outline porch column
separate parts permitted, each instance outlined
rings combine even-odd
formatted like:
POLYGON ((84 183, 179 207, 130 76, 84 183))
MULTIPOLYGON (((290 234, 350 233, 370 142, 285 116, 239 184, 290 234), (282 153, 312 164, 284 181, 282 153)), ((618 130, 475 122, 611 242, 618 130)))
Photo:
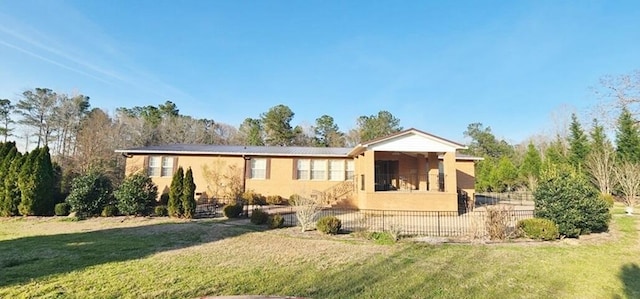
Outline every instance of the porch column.
MULTIPOLYGON (((375 151, 365 151, 364 154, 363 165, 364 163, 364 170, 360 175, 364 175, 364 191, 368 193, 375 191, 374 187, 375 183, 375 151)), ((362 176, 360 178, 356 178, 360 181, 357 183, 361 184, 363 180, 362 176)))
POLYGON ((427 190, 427 178, 426 173, 427 175, 426 164, 426 157, 422 154, 417 154, 416 160, 417 162, 417 172, 418 190, 427 190))
POLYGON ((443 160, 444 178, 445 192, 451 192, 455 193, 457 189, 457 181, 455 152, 445 152, 443 160))
POLYGON ((428 191, 439 191, 439 181, 438 154, 434 152, 429 152, 427 156, 428 160, 428 167, 427 172, 429 185, 428 183, 428 191))

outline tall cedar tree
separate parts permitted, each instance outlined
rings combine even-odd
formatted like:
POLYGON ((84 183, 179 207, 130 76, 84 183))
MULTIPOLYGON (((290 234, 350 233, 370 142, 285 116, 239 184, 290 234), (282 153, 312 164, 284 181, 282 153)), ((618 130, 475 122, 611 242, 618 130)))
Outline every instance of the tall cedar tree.
POLYGON ((569 146, 569 161, 572 166, 577 169, 580 169, 590 151, 589 146, 589 141, 577 118, 574 112, 571 116, 570 133, 567 139, 569 146))
POLYGON ((18 207, 21 201, 21 192, 18 183, 19 174, 23 164, 26 160, 27 156, 22 154, 18 152, 12 162, 6 175, 3 183, 4 185, 4 194, 0 194, 3 199, 3 211, 7 213, 3 216, 14 216, 19 214, 18 207))
POLYGON ((44 148, 38 148, 29 153, 27 160, 23 165, 19 175, 18 182, 21 193, 21 201, 19 205, 19 211, 21 215, 48 215, 53 213, 55 193, 53 169, 49 153, 49 149, 45 146, 44 148))
POLYGON ((618 120, 616 134, 616 148, 617 160, 620 162, 627 162, 625 161, 636 163, 640 162, 640 133, 636 124, 636 121, 626 107, 624 107, 618 120))
POLYGON ((24 216, 30 215, 34 215, 33 205, 33 201, 35 197, 36 188, 34 178, 36 175, 34 170, 39 148, 26 154, 24 163, 22 165, 18 177, 18 184, 20 191, 21 198, 20 203, 18 207, 19 213, 24 216))
POLYGON ((195 190, 196 186, 193 178, 192 169, 189 167, 186 172, 183 182, 183 187, 182 202, 184 217, 190 219, 194 217, 195 213, 196 206, 195 197, 195 190))
POLYGON ((167 209, 170 217, 181 217, 183 214, 182 200, 181 199, 183 195, 183 188, 184 172, 182 167, 178 167, 177 171, 174 173, 170 187, 168 205, 167 209))
POLYGON ((14 146, 4 157, 0 162, 0 215, 5 214, 3 215, 8 216, 8 210, 4 209, 12 205, 9 204, 9 199, 5 195, 6 191, 5 184, 5 179, 9 176, 10 170, 12 164, 15 159, 20 158, 19 153, 14 146))
POLYGON ((47 146, 40 149, 37 157, 36 170, 38 174, 35 181, 36 189, 36 195, 34 209, 35 215, 53 215, 55 202, 57 195, 55 191, 57 190, 56 186, 54 170, 50 154, 49 147, 47 146))
POLYGON ((2 198, 2 194, 4 194, 3 190, 4 188, 4 179, 9 169, 10 165, 12 161, 15 157, 17 152, 17 147, 16 149, 15 143, 10 142, 8 143, 0 143, 0 201, 2 198))

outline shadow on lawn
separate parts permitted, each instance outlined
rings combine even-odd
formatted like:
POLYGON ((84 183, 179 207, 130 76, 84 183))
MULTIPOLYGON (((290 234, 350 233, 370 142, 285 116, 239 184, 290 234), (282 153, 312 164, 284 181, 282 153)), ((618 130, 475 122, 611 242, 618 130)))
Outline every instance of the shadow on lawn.
POLYGON ((138 259, 164 251, 179 249, 233 237, 254 231, 250 227, 207 223, 190 222, 188 223, 167 223, 125 228, 115 228, 95 231, 63 234, 25 237, 17 239, 0 241, 0 287, 28 282, 46 276, 82 270, 92 266, 114 262, 119 262, 138 259))
POLYGON ((618 275, 621 280, 623 284, 625 294, 627 298, 640 298, 640 267, 634 263, 622 265, 619 275, 618 275))

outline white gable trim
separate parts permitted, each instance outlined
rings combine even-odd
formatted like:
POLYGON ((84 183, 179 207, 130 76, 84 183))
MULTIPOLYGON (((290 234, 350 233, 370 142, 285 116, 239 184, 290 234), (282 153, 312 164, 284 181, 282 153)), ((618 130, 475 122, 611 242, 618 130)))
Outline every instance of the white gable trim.
POLYGON ((414 132, 410 132, 410 134, 402 135, 375 143, 367 147, 368 150, 379 151, 410 152, 456 152, 456 150, 461 148, 460 146, 443 140, 442 139, 414 132))

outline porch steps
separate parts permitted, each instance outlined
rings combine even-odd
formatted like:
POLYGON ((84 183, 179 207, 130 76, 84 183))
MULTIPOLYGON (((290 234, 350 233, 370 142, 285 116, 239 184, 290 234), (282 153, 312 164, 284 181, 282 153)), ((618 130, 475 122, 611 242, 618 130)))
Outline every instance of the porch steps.
POLYGON ((315 197, 323 200, 323 203, 333 207, 348 207, 352 206, 348 203, 352 197, 355 185, 353 181, 349 180, 339 183, 323 191, 315 191, 315 197))

